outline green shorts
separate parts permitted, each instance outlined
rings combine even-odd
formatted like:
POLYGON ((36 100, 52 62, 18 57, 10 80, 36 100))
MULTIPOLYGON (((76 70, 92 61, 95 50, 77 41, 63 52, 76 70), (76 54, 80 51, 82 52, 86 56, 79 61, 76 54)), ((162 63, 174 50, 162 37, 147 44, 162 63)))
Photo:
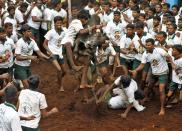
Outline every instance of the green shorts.
POLYGON ((133 63, 133 59, 129 59, 121 58, 120 56, 120 64, 126 67, 126 68, 130 68, 128 69, 132 68, 133 63))
POLYGON ((15 69, 14 73, 15 79, 24 80, 25 80, 31 75, 31 71, 29 65, 28 67, 26 66, 27 67, 16 65, 15 64, 15 69))
POLYGON ((57 60, 59 64, 64 64, 64 59, 59 57, 59 55, 54 55, 53 56, 52 55, 50 59, 51 63, 53 60, 57 60))
POLYGON ((151 81, 154 82, 159 82, 159 84, 167 84, 168 82, 168 74, 160 75, 153 75, 152 73, 151 77, 151 81))
POLYGON ((120 46, 113 46, 115 51, 119 53, 120 51, 120 46))
POLYGON ((40 129, 38 128, 31 128, 23 126, 22 127, 22 131, 40 131, 40 129))
POLYGON ((172 80, 169 87, 170 92, 171 91, 182 90, 182 85, 174 82, 172 80))
POLYGON ((99 67, 107 67, 109 64, 109 59, 108 59, 103 62, 96 65, 99 67))

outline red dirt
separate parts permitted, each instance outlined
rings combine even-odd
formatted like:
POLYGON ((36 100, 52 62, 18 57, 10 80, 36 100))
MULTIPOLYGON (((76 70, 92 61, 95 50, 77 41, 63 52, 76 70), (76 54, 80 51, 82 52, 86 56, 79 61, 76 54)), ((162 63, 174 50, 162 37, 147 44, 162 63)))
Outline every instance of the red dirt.
POLYGON ((172 109, 166 109, 166 116, 158 116, 159 107, 160 101, 159 103, 159 98, 157 95, 152 102, 148 102, 146 106, 148 108, 143 112, 139 113, 134 110, 131 111, 126 119, 123 119, 118 115, 125 110, 108 110, 105 105, 98 109, 100 111, 96 110, 95 104, 85 104, 81 103, 82 95, 80 91, 74 95, 73 90, 78 86, 79 82, 75 79, 73 75, 66 75, 64 79, 64 83, 65 91, 64 93, 59 92, 56 76, 56 71, 52 64, 48 62, 43 62, 41 63, 32 65, 32 69, 33 73, 39 74, 41 77, 41 84, 40 89, 46 96, 47 101, 50 109, 55 106, 59 108, 60 112, 46 119, 42 119, 40 123, 40 127, 42 131, 75 131, 79 130, 86 131, 182 131, 182 111, 179 109, 182 108, 182 105, 177 105, 172 109))

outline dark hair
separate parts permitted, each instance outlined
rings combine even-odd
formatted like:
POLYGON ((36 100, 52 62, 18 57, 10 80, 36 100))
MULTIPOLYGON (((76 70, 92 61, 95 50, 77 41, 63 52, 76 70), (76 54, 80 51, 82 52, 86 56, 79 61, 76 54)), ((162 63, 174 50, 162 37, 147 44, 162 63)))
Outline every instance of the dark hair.
POLYGON ((4 92, 5 96, 5 101, 10 102, 16 98, 17 96, 17 92, 18 92, 16 87, 12 84, 13 85, 11 85, 6 88, 4 92))
POLYGON ((176 44, 178 45, 174 45, 171 47, 175 49, 179 52, 182 53, 182 45, 176 44))
POLYGON ((77 16, 78 19, 84 19, 88 20, 90 17, 89 12, 83 9, 83 10, 80 11, 77 16))
POLYGON ((161 17, 159 16, 155 16, 152 18, 158 21, 161 21, 161 17))
POLYGON ((155 8, 150 7, 149 10, 153 12, 154 15, 155 13, 155 8))
POLYGON ((155 44, 155 40, 151 38, 148 38, 146 41, 146 43, 150 43, 148 42, 152 43, 153 46, 155 44))
POLYGON ((4 27, 5 29, 10 26, 13 26, 13 24, 9 22, 8 22, 4 24, 4 27))
POLYGON ((125 75, 121 75, 120 78, 120 83, 122 84, 123 88, 125 88, 129 87, 129 86, 131 82, 131 78, 129 76, 125 75))
POLYGON ((173 5, 172 8, 175 7, 177 10, 178 12, 179 10, 180 9, 178 5, 173 5))
POLYGON ((167 8, 170 8, 170 4, 169 3, 165 3, 161 5, 163 6, 167 6, 167 8))
POLYGON ((162 31, 161 31, 157 33, 159 34, 157 35, 163 35, 163 37, 167 38, 167 36, 166 32, 162 31))
POLYGON ((8 12, 10 12, 10 10, 14 9, 15 11, 15 7, 13 6, 9 6, 7 9, 8 12))
POLYGON ((27 30, 31 30, 31 28, 28 24, 24 24, 21 29, 22 32, 26 32, 27 30))
POLYGON ((138 28, 142 29, 141 28, 143 29, 144 27, 144 23, 142 22, 138 22, 134 25, 136 26, 134 27, 140 29, 138 28))
POLYGON ((40 79, 41 78, 37 75, 31 75, 28 79, 29 88, 33 90, 37 89, 39 85, 40 79))
POLYGON ((140 100, 144 99, 145 96, 143 91, 140 89, 139 89, 135 91, 134 94, 135 100, 140 100))
POLYGON ((28 4, 24 2, 20 5, 20 8, 25 8, 23 7, 27 8, 28 6, 28 4))
POLYGON ((129 24, 125 27, 128 28, 134 29, 134 25, 130 23, 131 24, 129 24))
POLYGON ((145 18, 146 18, 146 15, 144 13, 140 13, 139 16, 141 16, 145 18))
POLYGON ((177 25, 174 23, 172 23, 171 26, 173 26, 174 29, 177 29, 177 25))
POLYGON ((171 21, 172 23, 176 23, 176 20, 174 16, 169 16, 168 19, 168 21, 171 21))
POLYGON ((121 13, 120 12, 116 10, 115 12, 114 10, 114 14, 116 14, 120 15, 121 13))
POLYGON ((135 6, 130 9, 133 11, 137 11, 135 12, 140 13, 140 10, 138 6, 135 6))
POLYGON ((54 19, 54 23, 56 23, 58 21, 63 21, 63 18, 60 16, 56 16, 54 19))

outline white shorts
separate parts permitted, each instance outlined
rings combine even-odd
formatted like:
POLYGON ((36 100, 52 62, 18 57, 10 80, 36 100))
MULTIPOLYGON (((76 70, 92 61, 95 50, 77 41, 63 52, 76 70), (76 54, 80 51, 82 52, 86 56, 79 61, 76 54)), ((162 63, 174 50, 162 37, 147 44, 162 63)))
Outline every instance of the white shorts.
POLYGON ((108 102, 108 107, 112 109, 115 109, 126 108, 128 104, 129 103, 125 100, 124 100, 122 96, 118 95, 119 96, 112 97, 108 102))

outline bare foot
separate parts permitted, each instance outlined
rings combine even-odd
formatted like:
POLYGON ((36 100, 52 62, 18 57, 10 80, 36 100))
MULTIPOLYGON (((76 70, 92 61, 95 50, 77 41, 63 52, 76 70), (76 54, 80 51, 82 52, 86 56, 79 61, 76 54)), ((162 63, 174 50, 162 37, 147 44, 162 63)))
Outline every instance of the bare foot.
POLYGON ((125 119, 127 116, 127 115, 123 113, 122 112, 121 117, 125 119))
POLYGON ((60 92, 64 92, 64 89, 62 85, 59 90, 60 92))
POLYGON ((165 110, 163 109, 161 109, 160 113, 159 111, 159 116, 161 116, 165 115, 165 110))
POLYGON ((72 69, 76 71, 80 71, 83 67, 84 66, 72 66, 72 69))

